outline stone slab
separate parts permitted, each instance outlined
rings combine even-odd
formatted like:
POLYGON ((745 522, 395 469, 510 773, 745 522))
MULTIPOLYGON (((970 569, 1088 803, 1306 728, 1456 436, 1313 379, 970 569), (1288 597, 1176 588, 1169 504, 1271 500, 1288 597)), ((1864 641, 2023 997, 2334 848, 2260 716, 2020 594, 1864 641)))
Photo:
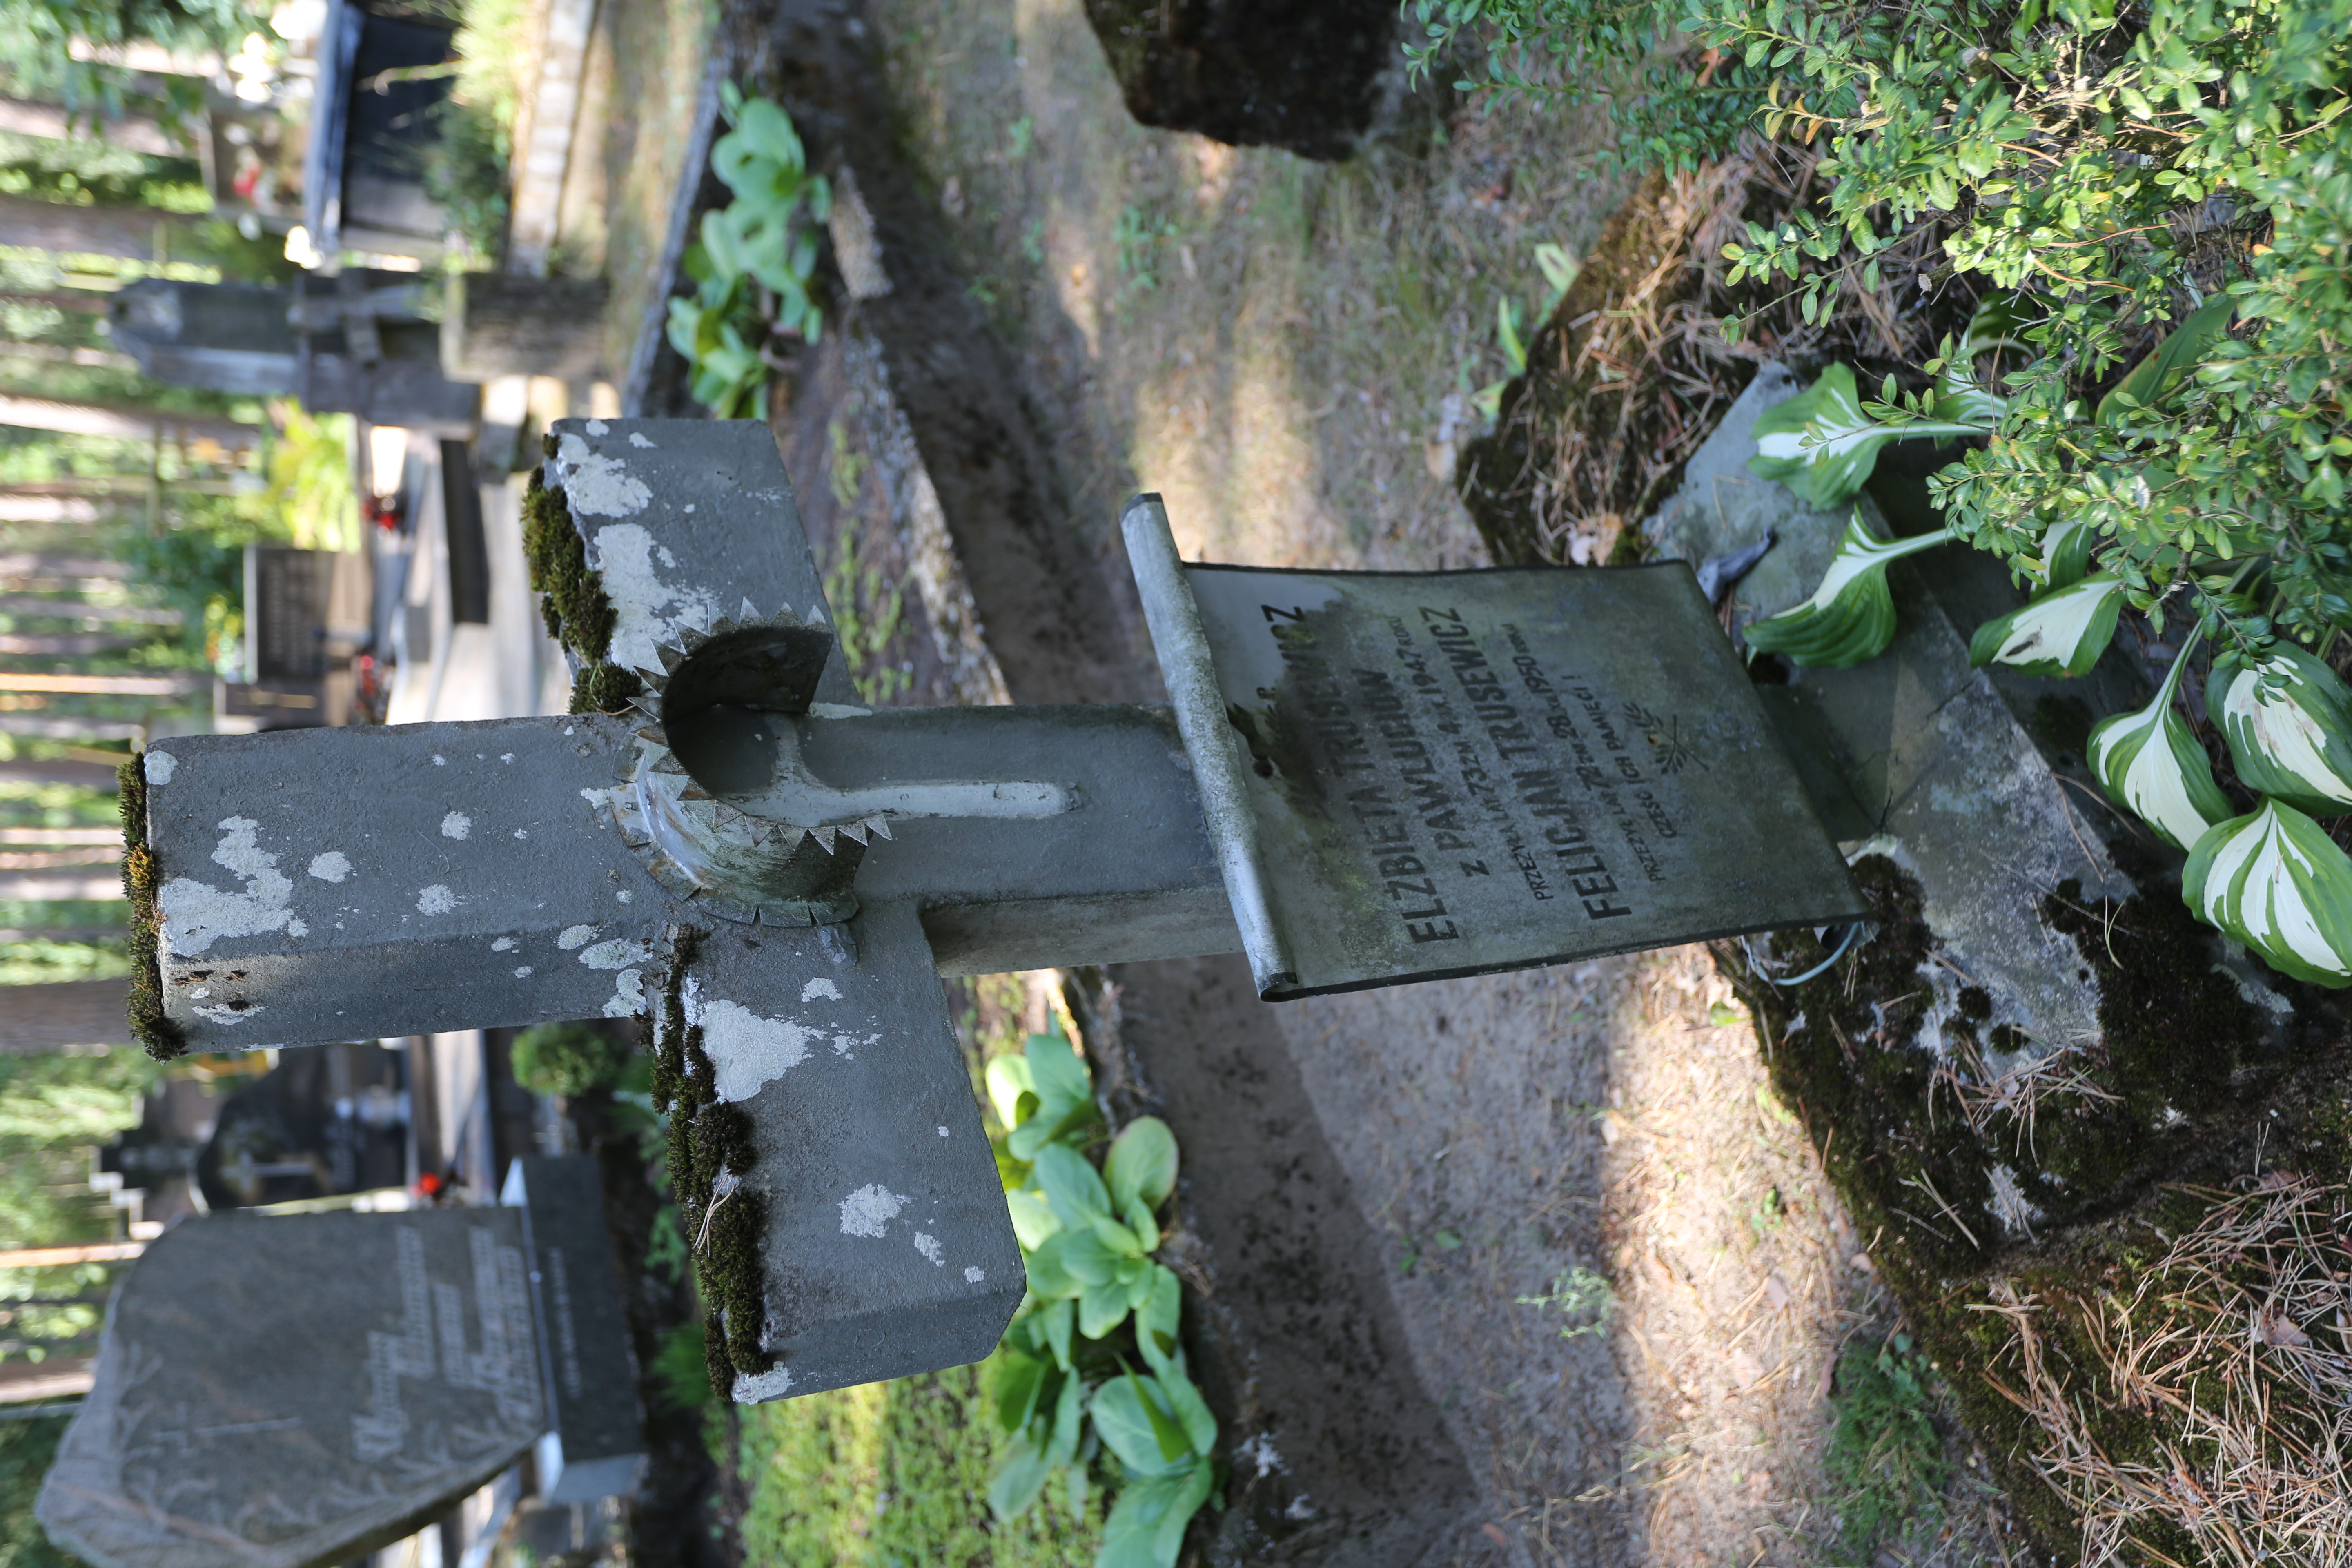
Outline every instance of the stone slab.
POLYGON ((94 1386, 66 1433, 35 1509, 51 1539, 98 1568, 304 1568, 343 1560, 400 1537, 516 1462, 542 1431, 544 1415, 520 1215, 509 1209, 451 1209, 393 1216, 343 1213, 282 1217, 217 1215, 176 1226, 150 1247, 117 1291, 103 1331, 94 1386))
MULTIPOLYGON (((1968 607, 1986 616, 2007 607, 1979 587, 1979 562, 1958 545, 1897 562, 1889 574, 1898 613, 1898 632, 1884 656, 1852 669, 1795 669, 1787 684, 1759 687, 1807 768, 1825 816, 1850 854, 1885 853, 1920 881, 1926 919, 1955 967, 1927 974, 1941 1016, 1950 1016, 1963 973, 1993 997, 1994 1023, 2016 1026, 2037 1056, 2098 1037, 2096 993, 2084 985, 2074 944, 2040 921, 2039 902, 2069 878, 2079 881, 2088 900, 2128 897, 2134 888, 2107 854, 2090 794, 2068 791, 2019 711, 2042 695, 2072 696, 2087 683, 2042 681, 2009 688, 1969 663, 1968 642, 1977 618, 1954 619, 1948 588, 1969 583, 1968 607)), ((1739 626, 1811 596, 1849 517, 1808 507, 1784 486, 1746 473, 1757 416, 1803 389, 1781 365, 1766 365, 1691 463, 1684 488, 1644 528, 1656 548, 1696 562, 1746 547, 1771 531, 1779 541, 1733 595, 1729 618, 1739 626)), ((1854 504, 1882 538, 1893 532, 1867 494, 1854 504)))
POLYGON ((1719 936, 1855 919, 1863 909, 1772 725, 1685 566, 1576 570, 1544 568, 1409 574, 1185 568, 1226 713, 1251 750, 1250 795, 1279 966, 1251 952, 1269 999, 1542 964, 1719 936))
POLYGON ((540 1335, 541 1365, 551 1422, 536 1447, 540 1497, 553 1503, 578 1502, 632 1492, 647 1462, 644 1418, 626 1312, 606 1227, 600 1163, 591 1155, 523 1156, 510 1163, 500 1201, 520 1213, 540 1335))

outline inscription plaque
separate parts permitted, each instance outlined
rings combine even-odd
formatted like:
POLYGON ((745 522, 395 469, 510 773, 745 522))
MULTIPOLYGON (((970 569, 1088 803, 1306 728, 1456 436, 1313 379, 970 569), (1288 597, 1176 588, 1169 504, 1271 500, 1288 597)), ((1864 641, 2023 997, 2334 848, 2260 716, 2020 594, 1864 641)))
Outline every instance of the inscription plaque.
POLYGON ((1268 1000, 1523 967, 1738 933, 1857 920, 1864 908, 1761 704, 1685 563, 1609 569, 1515 569, 1391 574, 1185 566, 1226 719, 1248 750, 1244 780, 1275 953, 1251 952, 1268 1000))

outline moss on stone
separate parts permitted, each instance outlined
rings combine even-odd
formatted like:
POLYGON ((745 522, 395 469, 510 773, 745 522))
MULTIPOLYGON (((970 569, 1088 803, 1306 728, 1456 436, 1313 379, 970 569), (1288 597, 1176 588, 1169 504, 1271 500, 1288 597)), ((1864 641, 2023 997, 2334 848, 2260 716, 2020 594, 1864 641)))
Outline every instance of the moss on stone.
MULTIPOLYGON (((2275 1016, 2250 1003, 2219 963, 2220 945, 2181 904, 2172 865, 2120 842, 2110 849, 2143 892, 2112 908, 2085 901, 2079 887, 2063 886, 2034 912, 2075 945, 2084 984, 2096 983, 2101 1037, 2069 1057, 2070 1086, 2043 1093, 2031 1122, 1980 1096, 1976 1126, 1962 1112, 1958 1089, 1986 1087, 1986 1056, 2006 1058, 2032 1043, 1992 1020, 1990 997, 1970 984, 1957 989, 1938 1052, 1919 1037, 1936 962, 1915 882, 1889 861, 1865 858, 1853 871, 1880 931, 1856 953, 1800 986, 1778 987, 1754 973, 1738 943, 1717 944, 1717 962, 1750 1006, 1777 1092, 1801 1112, 1826 1168, 1928 1358, 1937 1363, 2024 1526, 2052 1561, 2075 1561, 2082 1536, 2074 1504, 2049 1478, 2050 1433, 2011 1396, 2025 1388, 2025 1341, 2003 1303, 2032 1302, 2040 1365, 2058 1369, 2092 1447, 2116 1466, 2160 1461, 2178 1426, 2110 1369, 2119 1323, 2147 1331, 2165 1293, 2152 1273, 2170 1245, 2270 1170, 2344 1186, 2352 1159, 2352 1010, 2334 993, 2268 977, 2292 1008, 2275 1016), (2005 1235, 1991 1211, 1990 1177, 2006 1165, 2042 1213, 2028 1234, 2005 1235)), ((2189 1533, 2157 1510, 2130 1526, 2148 1562, 2204 1563, 2189 1533)), ((1808 933, 1773 938, 1777 973, 1800 973, 1828 956, 1808 933)), ((2290 1433, 2319 1413, 2279 1408, 2279 1430, 2290 1433)))
POLYGON ((161 969, 156 858, 148 842, 146 789, 142 758, 133 755, 118 768, 119 801, 126 847, 121 875, 131 911, 129 946, 132 970, 129 984, 128 1016, 131 1031, 147 1054, 158 1060, 169 1060, 184 1054, 188 1045, 181 1029, 166 1014, 161 969))
POLYGON ((722 1399, 730 1397, 736 1375, 765 1373, 775 1360, 759 1342, 765 1324, 763 1244, 765 1201, 746 1184, 721 1195, 717 1190, 721 1171, 741 1178, 757 1160, 751 1118, 740 1108, 718 1100, 714 1067, 703 1047, 701 1028, 687 1020, 683 985, 707 933, 687 927, 675 937, 654 1030, 653 1099, 667 1112, 667 1166, 672 1194, 693 1247, 701 1294, 710 1311, 705 1354, 714 1390, 722 1399))
POLYGON ((546 485, 540 472, 532 471, 523 507, 524 547, 530 587, 542 595, 541 614, 550 634, 573 657, 575 670, 570 712, 618 712, 645 689, 637 674, 608 661, 617 615, 596 574, 588 563, 584 543, 560 489, 546 485))

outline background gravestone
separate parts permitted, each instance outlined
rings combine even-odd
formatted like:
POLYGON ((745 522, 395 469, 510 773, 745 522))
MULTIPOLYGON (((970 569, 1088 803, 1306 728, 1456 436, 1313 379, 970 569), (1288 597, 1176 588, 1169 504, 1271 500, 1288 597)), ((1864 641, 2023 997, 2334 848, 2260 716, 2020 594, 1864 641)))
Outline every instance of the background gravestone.
POLYGON ((1394 113, 1405 95, 1398 11, 1385 0, 1087 0, 1086 10, 1130 112, 1140 124, 1199 133, 1229 143, 1274 145, 1314 159, 1342 160, 1394 113))
POLYGON ((342 1213, 285 1217, 217 1216, 177 1226, 152 1246, 121 1288, 110 1310, 93 1387, 68 1431, 37 1503, 37 1516, 54 1541, 99 1568, 298 1568, 343 1559, 402 1537, 520 1459, 546 1427, 521 1215, 508 1207, 380 1215, 342 1213))

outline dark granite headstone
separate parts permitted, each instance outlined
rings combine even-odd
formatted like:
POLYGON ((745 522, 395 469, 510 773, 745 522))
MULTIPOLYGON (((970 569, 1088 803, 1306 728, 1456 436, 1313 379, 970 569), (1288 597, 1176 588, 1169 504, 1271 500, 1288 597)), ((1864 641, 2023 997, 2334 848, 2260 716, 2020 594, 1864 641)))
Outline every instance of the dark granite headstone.
POLYGON ((541 1331, 541 1354, 552 1419, 536 1451, 540 1497, 549 1503, 571 1503, 633 1490, 645 1465, 643 1418, 626 1317, 604 1220, 599 1165, 590 1155, 518 1158, 509 1168, 500 1200, 522 1212, 532 1289, 541 1331))
POLYGON ((1275 145, 1313 159, 1344 159, 1390 113, 1403 93, 1398 8, 1387 0, 1087 0, 1086 8, 1131 115, 1143 125, 1192 132, 1228 143, 1275 145))
POLYGON ((119 1289, 109 1313, 92 1388, 65 1436, 36 1507, 51 1539, 97 1568, 302 1568, 344 1559, 399 1538, 518 1461, 546 1427, 520 1215, 491 1207, 385 1215, 339 1213, 270 1218, 222 1215, 174 1227, 150 1247, 119 1289))

